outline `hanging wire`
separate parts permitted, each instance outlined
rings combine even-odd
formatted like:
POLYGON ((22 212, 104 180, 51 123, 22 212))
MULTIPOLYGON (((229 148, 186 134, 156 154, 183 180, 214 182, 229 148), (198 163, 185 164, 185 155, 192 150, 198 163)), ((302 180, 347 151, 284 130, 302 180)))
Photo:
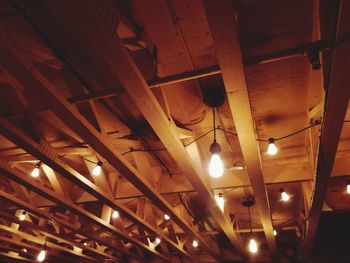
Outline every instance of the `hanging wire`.
POLYGON ((215 107, 213 107, 213 120, 214 134, 214 144, 216 141, 216 129, 215 114, 215 107))
POLYGON ((81 158, 84 159, 86 161, 97 165, 98 163, 99 162, 95 162, 88 159, 84 157, 81 158))
POLYGON ((250 228, 250 233, 252 233, 252 223, 250 210, 250 206, 248 206, 248 213, 250 228))

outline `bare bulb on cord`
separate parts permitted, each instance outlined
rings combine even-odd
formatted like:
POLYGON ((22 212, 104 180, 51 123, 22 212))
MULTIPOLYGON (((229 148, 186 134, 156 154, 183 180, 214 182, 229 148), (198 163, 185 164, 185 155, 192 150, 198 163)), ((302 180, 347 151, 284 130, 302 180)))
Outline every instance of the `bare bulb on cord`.
POLYGON ((46 256, 46 250, 42 249, 38 255, 37 258, 38 262, 43 262, 45 260, 46 256))
POLYGON ((100 160, 93 169, 92 172, 92 174, 95 176, 99 176, 101 173, 102 167, 102 163, 100 160))
POLYGON ((258 249, 258 247, 257 243, 254 238, 251 238, 249 242, 249 251, 254 254, 257 253, 258 249))
POLYGON ((277 154, 278 150, 275 144, 275 139, 271 138, 268 139, 269 144, 268 142, 268 148, 267 152, 269 155, 273 155, 277 154))

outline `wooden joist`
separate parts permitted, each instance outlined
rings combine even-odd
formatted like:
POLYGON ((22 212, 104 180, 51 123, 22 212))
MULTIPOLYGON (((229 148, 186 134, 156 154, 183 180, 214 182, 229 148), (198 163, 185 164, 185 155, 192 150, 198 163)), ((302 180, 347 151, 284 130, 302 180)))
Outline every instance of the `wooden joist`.
POLYGON ((276 245, 273 233, 273 227, 270 210, 270 207, 262 170, 260 152, 256 134, 254 120, 253 120, 246 80, 239 41, 238 30, 233 3, 233 1, 227 0, 218 1, 212 0, 205 0, 204 3, 213 40, 222 74, 229 105, 231 110, 243 156, 254 193, 256 203, 269 247, 272 254, 276 254, 276 245))

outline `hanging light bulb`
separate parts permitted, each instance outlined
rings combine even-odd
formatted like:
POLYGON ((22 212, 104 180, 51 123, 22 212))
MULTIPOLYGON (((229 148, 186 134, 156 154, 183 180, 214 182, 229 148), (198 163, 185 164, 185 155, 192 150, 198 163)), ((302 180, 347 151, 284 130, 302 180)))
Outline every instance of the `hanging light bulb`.
POLYGON ((281 200, 285 202, 289 201, 290 199, 290 195, 286 192, 285 191, 282 187, 280 190, 281 196, 281 200))
POLYGON ((197 240, 193 240, 192 245, 194 248, 197 248, 199 244, 197 240))
POLYGON ((88 243, 86 242, 83 243, 84 246, 88 246, 88 243))
POLYGON ((269 155, 273 155, 277 154, 278 150, 275 144, 275 139, 273 138, 269 138, 268 141, 268 148, 267 152, 269 155))
POLYGON ((277 236, 277 232, 274 228, 273 233, 274 234, 272 235, 277 236))
POLYGON ((161 243, 161 239, 157 237, 155 240, 156 245, 157 244, 160 244, 161 243))
POLYGON ((164 214, 164 219, 166 220, 170 220, 170 216, 166 214, 164 214))
POLYGON ((26 253, 28 252, 26 248, 22 248, 22 250, 25 254, 26 253))
POLYGON ((348 182, 347 185, 347 193, 350 194, 350 182, 348 182))
POLYGON ((210 175, 215 178, 218 178, 222 176, 223 174, 223 164, 219 154, 215 153, 216 154, 212 154, 210 161, 209 170, 210 175))
POLYGON ((23 221, 24 221, 26 217, 26 213, 24 210, 21 215, 19 217, 20 220, 23 221))
POLYGON ((38 163, 32 171, 31 174, 31 176, 35 178, 39 176, 40 174, 40 163, 38 163))
POLYGON ((43 262, 45 260, 46 256, 46 250, 44 249, 42 249, 38 255, 37 258, 38 262, 43 262))
POLYGON ((249 242, 249 251, 254 254, 257 253, 258 249, 258 247, 257 243, 254 238, 251 238, 249 242))
POLYGON ((115 219, 117 219, 119 216, 119 212, 115 210, 114 210, 112 214, 112 218, 115 219))
POLYGON ((222 193, 220 193, 215 197, 217 204, 222 211, 223 213, 224 211, 224 203, 225 203, 222 193))
POLYGON ((99 176, 101 173, 102 167, 102 163, 103 162, 99 161, 98 162, 94 168, 93 167, 92 174, 95 176, 99 176))
POLYGON ((214 141, 210 146, 210 153, 212 154, 211 157, 209 165, 209 173, 212 177, 217 178, 221 177, 223 174, 224 170, 222 161, 220 156, 221 148, 220 143, 219 145, 216 141, 216 133, 215 114, 215 109, 213 106, 213 116, 214 136, 214 141))

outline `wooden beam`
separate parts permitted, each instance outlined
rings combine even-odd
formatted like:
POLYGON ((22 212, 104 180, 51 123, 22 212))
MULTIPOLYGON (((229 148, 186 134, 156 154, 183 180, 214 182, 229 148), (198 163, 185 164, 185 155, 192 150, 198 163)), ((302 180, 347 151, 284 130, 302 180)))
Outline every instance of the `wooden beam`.
MULTIPOLYGON (((88 143, 103 157, 109 162, 109 164, 121 173, 163 211, 171 216, 175 223, 195 239, 197 239, 205 247, 206 242, 192 226, 181 218, 167 201, 158 192, 155 188, 151 186, 141 174, 122 156, 114 149, 112 140, 107 136, 103 136, 84 118, 79 113, 57 90, 38 70, 22 57, 13 47, 15 46, 13 42, 18 40, 5 28, 1 28, 3 32, 0 35, 2 44, 6 46, 7 51, 2 48, 0 52, 3 59, 1 63, 10 72, 21 82, 26 84, 29 87, 35 87, 38 92, 48 101, 53 112, 58 116, 75 132, 88 143)), ((78 177, 69 175, 60 168, 58 172, 65 176, 70 180, 74 180, 76 184, 80 185, 85 184, 89 184, 92 186, 83 188, 90 193, 93 193, 103 199, 110 206, 120 210, 123 209, 125 214, 134 219, 137 216, 126 208, 119 205, 111 200, 110 196, 100 189, 101 191, 92 190, 97 187, 80 174, 78 177)), ((58 161, 44 156, 40 153, 41 158, 45 158, 43 161, 54 169, 58 161)), ((164 236, 165 240, 184 255, 188 256, 187 252, 179 247, 171 240, 164 236)), ((37 145, 33 149, 33 141, 30 142, 31 146, 26 151, 38 154, 37 145)), ((109 47, 115 47, 112 36, 108 41, 109 47)), ((152 232, 156 231, 144 221, 143 225, 148 227, 152 232)), ((233 232, 232 227, 227 225, 226 229, 233 232)), ((212 251, 212 247, 207 246, 208 251, 212 251)), ((25 143, 28 147, 28 137, 25 143)), ((111 67, 119 72, 115 66, 111 67)), ((126 66, 120 65, 121 69, 126 66)), ((213 253, 218 256, 217 251, 213 253)), ((110 54, 107 61, 110 61, 110 54)), ((60 162, 60 166, 64 165, 60 162)), ((125 54, 128 51, 124 50, 125 54)), ((139 224, 142 221, 138 220, 139 224)))
MULTIPOLYGON (((133 61, 129 53, 120 39, 107 33, 105 29, 97 24, 95 24, 100 32, 97 36, 96 31, 91 31, 89 35, 82 31, 79 31, 80 42, 76 45, 81 45, 81 38, 84 38, 85 44, 89 43, 96 42, 96 37, 100 38, 99 45, 103 46, 96 52, 83 55, 90 60, 95 60, 100 62, 107 68, 112 70, 111 74, 115 77, 115 81, 119 80, 162 141, 165 145, 172 156, 185 171, 187 176, 205 202, 212 208, 212 215, 231 242, 239 251, 243 251, 242 241, 235 233, 232 225, 217 206, 212 194, 202 180, 202 171, 195 166, 189 157, 175 130, 169 127, 169 121, 148 86, 142 75, 133 61)), ((222 260, 217 251, 213 251, 213 247, 209 245, 193 228, 179 216, 163 197, 131 167, 127 165, 124 159, 108 146, 107 140, 92 130, 86 121, 76 114, 76 112, 67 101, 63 100, 54 88, 32 67, 26 67, 36 76, 35 87, 49 100, 53 111, 59 116, 101 155, 114 167, 119 171, 142 192, 144 192, 156 205, 171 217, 174 222, 191 235, 193 239, 197 239, 201 243, 202 247, 211 253, 216 259, 222 260)), ((60 13, 62 6, 56 5, 54 10, 60 13)), ((80 19, 84 23, 90 22, 84 18, 75 16, 76 19, 80 19)), ((18 71, 16 75, 19 77, 26 73, 18 74, 18 71)), ((72 10, 79 7, 71 6, 72 10)))
POLYGON ((238 34, 238 28, 233 3, 233 1, 229 0, 216 1, 214 0, 205 0, 204 3, 212 36, 223 78, 228 101, 236 128, 240 145, 256 200, 256 203, 269 247, 272 255, 277 255, 275 239, 273 233, 273 226, 271 218, 270 207, 262 170, 259 146, 256 139, 256 131, 251 109, 240 46, 238 34))
MULTIPOLYGON (((105 221, 70 201, 57 195, 56 193, 43 186, 39 183, 30 178, 26 175, 18 171, 11 168, 4 162, 0 161, 0 173, 8 178, 17 182, 30 189, 40 195, 58 204, 68 208, 74 213, 80 216, 102 228, 133 244, 138 246, 151 253, 161 258, 166 261, 168 261, 168 259, 158 252, 149 248, 148 246, 138 240, 131 237, 123 230, 117 228, 111 225, 106 223, 105 221)), ((138 256, 133 254, 128 251, 118 247, 117 249, 124 253, 133 257, 139 260, 141 259, 138 256)))
POLYGON ((67 235, 62 234, 51 231, 42 226, 34 224, 33 222, 19 220, 17 217, 5 212, 1 211, 0 212, 0 217, 4 218, 9 221, 14 222, 20 225, 22 229, 25 227, 32 230, 34 229, 39 231, 44 235, 53 239, 55 239, 60 242, 67 244, 73 247, 77 247, 83 250, 89 251, 90 252, 98 256, 98 258, 102 258, 100 257, 106 258, 117 261, 119 259, 115 257, 103 252, 99 251, 92 247, 86 246, 73 240, 72 238, 73 236, 68 237, 67 235))
MULTIPOLYGON (((140 225, 152 233, 158 235, 170 245, 180 252, 187 256, 189 256, 186 251, 181 248, 173 241, 163 234, 159 234, 151 225, 131 211, 131 210, 113 200, 113 197, 105 191, 65 164, 58 158, 53 149, 48 146, 43 144, 39 145, 10 123, 7 120, 0 118, 0 133, 11 141, 18 145, 49 166, 58 173, 74 183, 101 201, 114 209, 119 211, 130 220, 140 225)), ((143 247, 144 249, 149 250, 149 247, 143 247)), ((157 251, 156 255, 161 256, 157 251)), ((138 241, 137 244, 143 246, 138 241)), ((153 249, 151 252, 155 252, 153 249)))
MULTIPOLYGON (((10 227, 0 224, 0 229, 7 232, 18 236, 27 240, 28 241, 35 243, 39 245, 44 245, 45 239, 45 238, 36 237, 34 236, 19 230, 14 229, 10 227)), ((49 248, 49 252, 50 254, 50 249, 61 251, 71 254, 71 255, 79 258, 82 260, 87 260, 93 262, 99 262, 98 260, 86 255, 65 247, 50 242, 46 242, 47 248, 49 248)))
POLYGON ((55 222, 61 226, 66 228, 77 234, 78 234, 87 239, 92 240, 98 243, 106 246, 121 252, 128 255, 133 256, 130 252, 121 247, 116 246, 105 240, 100 238, 96 234, 87 232, 82 229, 80 229, 76 226, 60 218, 46 212, 42 209, 37 208, 32 205, 17 198, 10 194, 0 190, 0 199, 3 199, 12 204, 18 207, 23 209, 29 213, 37 216, 41 218, 44 218, 51 221, 51 222, 55 222))
POLYGON ((336 39, 336 42, 339 42, 334 51, 333 61, 329 86, 327 91, 325 111, 323 117, 323 122, 321 130, 320 143, 317 162, 317 166, 310 210, 308 214, 308 219, 305 243, 305 255, 310 256, 317 231, 319 221, 327 192, 328 185, 328 181, 332 171, 343 125, 349 103, 350 91, 348 84, 350 81, 350 76, 347 71, 350 67, 350 42, 341 40, 349 36, 350 32, 350 1, 341 1, 336 39))

